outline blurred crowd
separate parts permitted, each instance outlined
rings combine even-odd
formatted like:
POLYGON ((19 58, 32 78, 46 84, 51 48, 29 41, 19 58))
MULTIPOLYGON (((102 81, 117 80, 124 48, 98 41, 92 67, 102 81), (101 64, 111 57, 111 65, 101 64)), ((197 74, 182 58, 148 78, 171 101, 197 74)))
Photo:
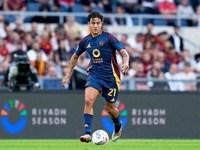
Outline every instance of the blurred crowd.
MULTIPOLYGON (((130 56, 130 69, 127 74, 122 75, 124 79, 139 78, 150 79, 148 82, 136 82, 136 90, 160 90, 183 91, 196 91, 199 85, 192 81, 198 78, 198 75, 200 71, 200 54, 196 54, 193 59, 190 55, 190 51, 184 48, 184 39, 179 34, 180 30, 179 26, 174 26, 174 33, 170 35, 165 31, 159 33, 155 36, 152 32, 154 26, 151 22, 146 25, 146 33, 138 33, 134 36, 130 36, 126 34, 119 35, 115 33, 113 33, 121 42, 124 45, 130 56), (191 80, 191 82, 175 82, 171 81, 167 82, 152 82, 151 79, 155 79, 162 80, 162 79, 177 80, 191 80)), ((38 33, 38 23, 36 22, 31 23, 31 28, 28 32, 22 28, 23 21, 18 18, 15 22, 15 28, 11 28, 10 23, 4 20, 3 28, 0 29, 0 75, 4 76, 9 69, 14 64, 13 58, 14 54, 27 55, 29 62, 34 69, 38 77, 62 78, 66 73, 68 69, 70 59, 83 36, 83 32, 80 27, 80 24, 75 21, 73 17, 66 17, 66 21, 63 25, 59 24, 52 31, 50 24, 45 24, 41 33, 38 33)), ((87 53, 83 53, 78 60, 77 66, 85 70, 89 63, 90 59, 87 53)), ((122 59, 119 54, 117 57, 119 65, 122 63, 122 59)), ((102 28, 103 30, 108 31, 107 26, 105 23, 102 28)), ((1 20, 4 16, 0 16, 1 20)), ((125 89, 122 84, 122 89, 125 89)), ((86 33, 89 33, 87 29, 86 33)), ((5 82, 5 86, 7 86, 5 82)))
MULTIPOLYGON (((14 64, 14 54, 21 55, 26 55, 31 65, 34 69, 38 77, 56 77, 54 78, 62 77, 66 74, 68 67, 70 59, 79 43, 82 38, 81 30, 80 29, 80 25, 74 21, 74 17, 67 17, 66 23, 62 25, 58 24, 53 31, 50 24, 45 24, 43 29, 41 33, 38 33, 38 23, 36 22, 31 23, 31 27, 30 31, 27 31, 22 28, 23 21, 20 18, 16 19, 14 28, 13 29, 8 21, 3 21, 3 28, 0 29, 0 75, 5 76, 10 67, 14 64)), ((80 67, 86 69, 90 59, 83 54, 80 58, 77 64, 80 67)), ((0 18, 4 18, 1 15, 0 18)))
MULTIPOLYGON (((179 35, 180 27, 173 24, 172 20, 168 19, 169 25, 173 25, 174 33, 170 34, 165 31, 163 31, 154 36, 152 31, 154 26, 151 22, 147 23, 146 28, 146 33, 137 33, 136 35, 130 36, 126 34, 118 35, 117 33, 113 33, 121 42, 124 45, 130 56, 130 69, 127 74, 121 75, 125 79, 140 78, 149 79, 148 82, 136 82, 136 90, 160 90, 183 91, 194 91, 200 89, 200 85, 194 81, 199 78, 200 68, 200 54, 196 54, 193 58, 190 54, 190 50, 187 50, 184 46, 184 39, 179 35), (163 79, 174 80, 176 81, 162 82, 153 82, 151 79, 162 81, 163 79), (178 80, 189 80, 192 82, 182 82, 178 80)), ((10 25, 10 22, 6 20, 5 16, 0 15, 0 20, 3 24, 3 28, 0 28, 0 75, 5 76, 9 69, 14 63, 13 58, 14 54, 27 55, 29 62, 34 69, 38 77, 62 78, 66 73, 69 65, 69 61, 80 41, 85 35, 89 34, 89 30, 82 31, 80 27, 80 23, 76 22, 74 17, 64 17, 65 23, 63 24, 56 24, 56 27, 52 30, 50 22, 58 23, 59 18, 57 17, 37 16, 32 18, 30 31, 22 27, 24 20, 17 18, 14 23, 14 27, 10 25), (43 30, 38 30, 38 23, 44 23, 44 26, 43 30)), ((157 1, 149 0, 142 1, 132 0, 117 0, 119 1, 97 0, 93 1, 87 0, 60 0, 56 1, 50 0, 35 0, 34 2, 40 3, 40 10, 61 12, 61 7, 68 12, 72 12, 73 5, 81 4, 87 13, 93 9, 102 8, 104 12, 123 13, 139 13, 143 10, 146 13, 176 14, 178 13, 187 15, 185 9, 186 7, 190 15, 200 12, 200 6, 198 6, 198 2, 185 0, 155 0, 157 1), (112 4, 115 4, 115 9, 111 8, 112 4), (146 8, 141 10, 141 7, 146 8), (152 9, 146 9, 147 7, 152 9)), ((13 10, 26 11, 27 9, 26 4, 33 1, 9 0, 5 0, 1 8, 5 10, 13 10)), ((105 18, 105 22, 102 28, 103 30, 107 31, 107 25, 113 25, 117 24, 124 25, 132 25, 130 18, 115 18, 115 20, 109 18, 105 18)), ((87 53, 83 53, 78 60, 77 66, 85 70, 89 63, 90 59, 87 53)), ((197 20, 188 20, 188 23, 192 26, 197 25, 197 20)), ((118 63, 122 64, 122 58, 117 54, 118 63)), ((7 83, 0 83, 0 85, 4 85, 7 86, 7 83)), ((122 89, 126 89, 125 88, 122 83, 122 89)))
MULTIPOLYGON (((93 10, 98 10, 104 13, 127 14, 161 14, 168 15, 170 17, 165 19, 166 25, 174 25, 175 20, 172 18, 170 16, 181 15, 189 16, 192 19, 186 19, 184 23, 188 26, 198 26, 198 19, 191 17, 195 15, 200 15, 200 1, 198 0, 188 1, 190 0, 4 0, 0 5, 0 9, 6 11, 32 11, 49 12, 53 12, 57 13, 62 12, 89 12, 93 10)), ((128 16, 127 17, 107 18, 103 21, 109 25, 126 25, 130 26, 134 24, 133 19, 128 16)), ((59 17, 51 17, 43 15, 44 16, 38 16, 29 18, 25 21, 31 22, 46 23, 59 23, 59 17)), ((78 18, 78 22, 82 24, 87 24, 87 18, 78 18)))
POLYGON ((200 54, 196 54, 193 58, 190 54, 189 50, 185 49, 184 44, 184 39, 179 35, 180 30, 179 26, 174 26, 174 33, 170 35, 165 31, 159 33, 155 36, 152 32, 154 26, 150 23, 146 24, 147 32, 143 34, 139 33, 133 38, 129 38, 128 35, 124 34, 121 37, 121 43, 124 45, 130 56, 130 68, 128 72, 124 77, 129 79, 132 78, 140 78, 149 79, 148 82, 136 82, 136 90, 159 90, 182 91, 195 91, 199 89, 199 84, 192 82, 199 78, 200 68, 200 54), (163 82, 151 82, 152 79, 160 81, 165 79, 169 80, 173 80, 175 81, 163 82), (191 82, 184 82, 185 79, 191 82))

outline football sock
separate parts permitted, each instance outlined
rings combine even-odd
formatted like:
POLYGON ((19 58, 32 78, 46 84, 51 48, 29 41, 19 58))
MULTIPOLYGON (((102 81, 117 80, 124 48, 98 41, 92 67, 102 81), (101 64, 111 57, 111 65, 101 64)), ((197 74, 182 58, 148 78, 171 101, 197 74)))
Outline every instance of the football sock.
POLYGON ((93 117, 93 115, 88 114, 84 114, 84 124, 85 130, 85 134, 89 134, 90 136, 91 132, 91 128, 93 117))
POLYGON ((112 118, 113 121, 115 125, 115 132, 118 133, 121 126, 120 118, 120 114, 117 118, 112 118))

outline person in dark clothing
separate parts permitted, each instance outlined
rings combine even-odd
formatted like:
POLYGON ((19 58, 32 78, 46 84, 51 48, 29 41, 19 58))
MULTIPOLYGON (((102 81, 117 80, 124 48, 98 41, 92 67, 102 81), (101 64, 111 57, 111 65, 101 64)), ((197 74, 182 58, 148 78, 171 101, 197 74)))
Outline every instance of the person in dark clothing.
MULTIPOLYGON (((58 13, 61 12, 61 5, 57 2, 55 3, 54 3, 52 8, 52 12, 58 13)), ((52 23, 59 23, 59 16, 53 16, 52 19, 52 23)))
POLYGON ((175 25, 174 28, 174 34, 170 36, 169 40, 172 44, 173 46, 176 50, 176 51, 178 54, 184 50, 183 38, 179 35, 180 29, 180 27, 175 25))
MULTIPOLYGON (((32 22, 43 23, 51 23, 52 21, 52 17, 47 16, 43 15, 44 16, 36 16, 32 18, 32 22)), ((42 12, 49 12, 50 9, 48 5, 46 4, 42 4, 44 5, 41 5, 39 9, 41 13, 42 12)))

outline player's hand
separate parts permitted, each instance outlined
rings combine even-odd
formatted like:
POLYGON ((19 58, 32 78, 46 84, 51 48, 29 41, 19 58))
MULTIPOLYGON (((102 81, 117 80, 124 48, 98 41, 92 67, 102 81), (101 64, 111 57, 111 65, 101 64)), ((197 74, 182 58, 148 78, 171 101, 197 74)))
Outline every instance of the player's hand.
POLYGON ((69 77, 65 76, 62 81, 62 87, 65 88, 65 86, 69 81, 69 77))
POLYGON ((127 64, 123 64, 122 63, 121 68, 122 73, 127 73, 129 69, 129 65, 127 64))

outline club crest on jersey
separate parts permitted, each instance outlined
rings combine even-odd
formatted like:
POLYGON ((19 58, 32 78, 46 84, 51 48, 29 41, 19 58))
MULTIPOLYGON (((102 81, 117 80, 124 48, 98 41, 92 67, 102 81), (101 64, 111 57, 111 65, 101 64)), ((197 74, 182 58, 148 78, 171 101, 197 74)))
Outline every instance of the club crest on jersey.
POLYGON ((105 45, 104 44, 104 41, 100 41, 99 44, 101 46, 105 45))
POLYGON ((94 57, 96 58, 100 56, 100 51, 98 49, 94 49, 93 52, 92 52, 94 57))

